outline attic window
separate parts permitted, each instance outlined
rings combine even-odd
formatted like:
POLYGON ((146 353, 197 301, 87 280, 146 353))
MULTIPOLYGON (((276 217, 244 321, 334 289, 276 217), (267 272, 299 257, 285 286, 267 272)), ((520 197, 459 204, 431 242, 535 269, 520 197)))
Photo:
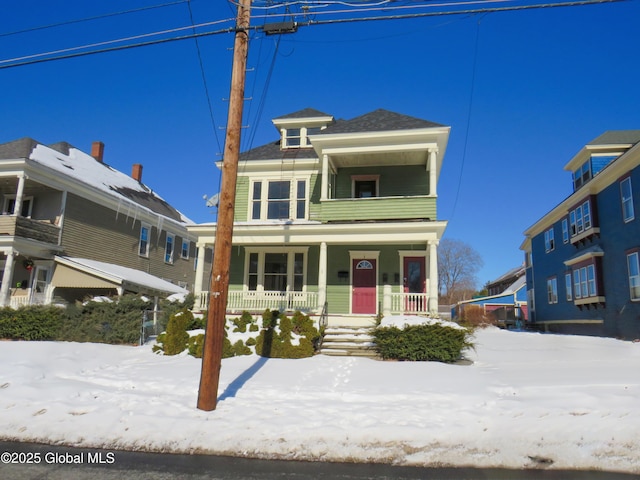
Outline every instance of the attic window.
POLYGON ((299 127, 295 128, 290 128, 282 129, 282 148, 307 148, 312 146, 309 136, 319 134, 322 128, 323 127, 299 127))

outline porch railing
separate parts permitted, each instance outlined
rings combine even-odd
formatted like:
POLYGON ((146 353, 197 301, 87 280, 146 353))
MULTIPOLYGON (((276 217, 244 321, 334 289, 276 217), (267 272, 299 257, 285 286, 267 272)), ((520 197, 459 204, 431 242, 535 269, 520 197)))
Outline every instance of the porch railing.
POLYGON ((425 314, 429 313, 429 298, 427 293, 391 293, 391 306, 390 304, 391 314, 425 314))
MULTIPOLYGON (((266 291, 229 291, 227 301, 227 310, 231 312, 240 312, 244 310, 258 312, 268 309, 283 311, 294 311, 298 310, 304 312, 316 311, 318 308, 318 296, 317 292, 288 292, 266 291)), ((209 296, 209 292, 199 292, 196 296, 196 300, 195 307, 201 310, 205 310, 208 308, 209 296)))

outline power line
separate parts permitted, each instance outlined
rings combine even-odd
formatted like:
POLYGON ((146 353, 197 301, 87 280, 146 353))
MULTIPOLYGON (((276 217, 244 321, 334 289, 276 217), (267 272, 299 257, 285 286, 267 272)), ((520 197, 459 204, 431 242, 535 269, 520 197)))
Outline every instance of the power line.
MULTIPOLYGON (((194 37, 201 75, 206 97, 210 118, 215 139, 219 150, 221 150, 221 144, 217 132, 216 124, 214 116, 212 104, 207 81, 204 68, 198 37, 194 37)), ((191 0, 186 0, 187 2, 190 19, 193 29, 193 33, 196 34, 196 29, 191 6, 191 0)))
MULTIPOLYGON (((236 32, 236 26, 213 31, 166 38, 149 41, 72 53, 67 52, 111 44, 157 35, 171 33, 178 31, 227 22, 233 19, 226 19, 193 26, 183 27, 165 31, 146 34, 60 50, 5 60, 0 60, 0 69, 11 68, 47 62, 135 48, 225 33, 236 32)), ((590 5, 621 2, 629 0, 578 0, 576 1, 499 7, 418 13, 390 15, 384 15, 355 18, 337 18, 325 20, 310 20, 296 24, 300 26, 310 26, 386 20, 398 20, 450 15, 466 15, 536 9, 583 6, 590 5)), ((246 27, 246 30, 259 30, 264 27, 246 27)), ((476 2, 464 2, 468 4, 476 2)))
POLYGON ((106 18, 155 9, 181 4, 190 1, 188 0, 178 0, 172 2, 156 5, 144 7, 123 11, 109 13, 101 15, 72 20, 40 26, 4 33, 0 33, 0 37, 9 36, 25 33, 28 33, 51 28, 63 26, 106 18))

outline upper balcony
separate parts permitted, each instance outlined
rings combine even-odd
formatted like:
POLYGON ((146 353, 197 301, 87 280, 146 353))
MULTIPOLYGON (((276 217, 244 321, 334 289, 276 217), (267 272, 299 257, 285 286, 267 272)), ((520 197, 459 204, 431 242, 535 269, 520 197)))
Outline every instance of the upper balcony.
POLYGON ((5 236, 11 236, 30 239, 45 243, 57 245, 60 231, 60 227, 52 223, 48 220, 36 220, 20 216, 12 215, 0 215, 0 235, 5 236))
POLYGON ((394 220, 425 219, 436 220, 436 198, 428 196, 407 196, 405 197, 375 197, 363 198, 329 199, 322 202, 321 211, 321 222, 371 221, 394 220))

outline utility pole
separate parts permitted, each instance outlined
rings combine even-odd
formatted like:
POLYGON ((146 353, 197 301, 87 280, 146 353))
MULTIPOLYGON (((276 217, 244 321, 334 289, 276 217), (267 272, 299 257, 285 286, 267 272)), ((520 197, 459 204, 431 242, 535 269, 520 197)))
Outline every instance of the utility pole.
POLYGON ((246 67, 248 48, 248 31, 250 19, 251 0, 240 0, 237 13, 228 118, 222 169, 221 186, 211 282, 209 294, 209 303, 203 353, 197 408, 206 411, 215 410, 216 406, 221 365, 231 257, 235 198, 243 112, 246 67))

